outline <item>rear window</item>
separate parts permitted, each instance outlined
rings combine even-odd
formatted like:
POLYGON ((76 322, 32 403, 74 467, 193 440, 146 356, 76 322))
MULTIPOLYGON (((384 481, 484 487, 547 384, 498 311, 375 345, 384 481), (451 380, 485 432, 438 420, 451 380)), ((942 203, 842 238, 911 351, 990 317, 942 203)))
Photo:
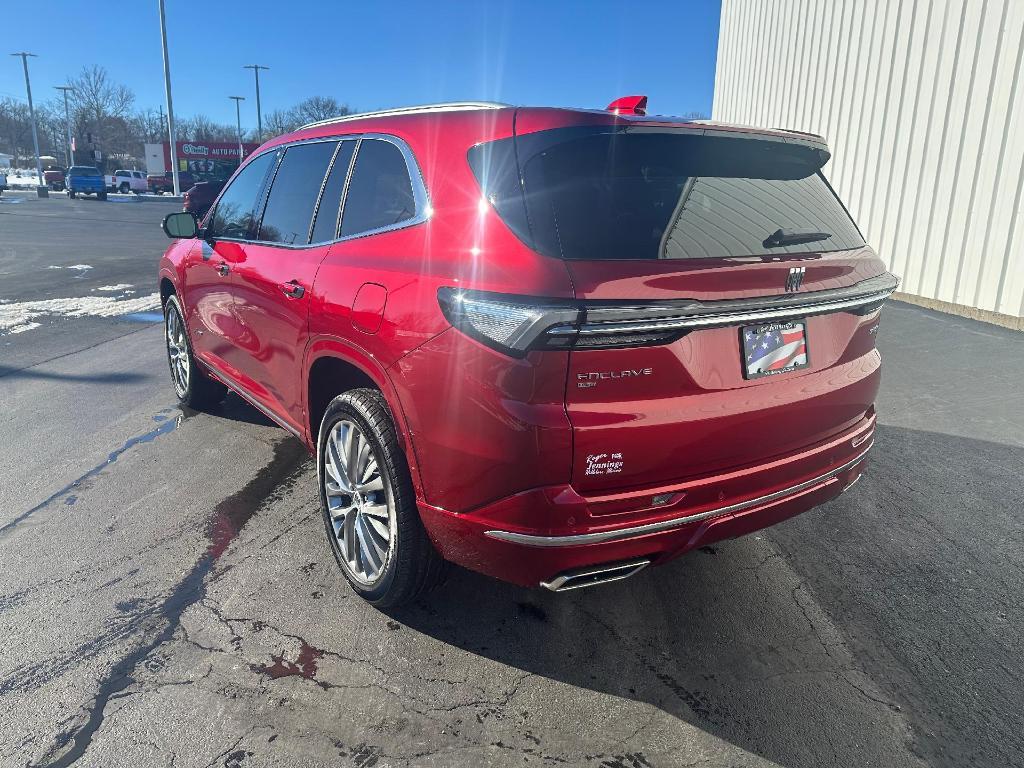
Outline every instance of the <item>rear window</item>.
POLYGON ((864 245, 860 233, 818 169, 829 155, 813 145, 760 138, 711 137, 685 131, 585 127, 542 131, 471 148, 469 160, 488 198, 511 229, 531 247, 549 256, 577 260, 651 259, 692 259, 844 250, 864 245), (809 242, 781 242, 770 237, 779 230, 827 235, 809 242))
POLYGON ((68 173, 75 176, 100 176, 100 173, 98 169, 94 167, 85 167, 77 166, 71 168, 68 173))

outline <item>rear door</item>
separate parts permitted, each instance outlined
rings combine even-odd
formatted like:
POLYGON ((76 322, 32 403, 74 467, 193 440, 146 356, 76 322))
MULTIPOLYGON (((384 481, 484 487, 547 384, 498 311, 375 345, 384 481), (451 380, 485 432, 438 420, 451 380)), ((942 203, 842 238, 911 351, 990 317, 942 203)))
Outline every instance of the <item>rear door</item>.
POLYGON ((308 334, 308 320, 312 286, 319 266, 337 235, 338 212, 343 186, 355 142, 331 140, 299 143, 278 151, 280 156, 255 241, 245 245, 245 259, 233 270, 233 288, 243 333, 236 341, 240 353, 238 359, 244 383, 251 393, 298 430, 302 430, 301 362, 308 334))
MULTIPOLYGON (((593 493, 670 483, 757 464, 814 445, 858 423, 875 401, 879 364, 871 328, 878 320, 871 306, 828 312, 784 308, 809 297, 846 296, 851 292, 891 289, 892 282, 819 171, 828 151, 815 141, 632 124, 541 131, 516 137, 528 235, 535 250, 564 260, 585 313, 582 324, 565 332, 572 342, 565 404, 574 429, 573 485, 580 491, 593 493)), ((513 219, 519 208, 506 203, 513 219)))

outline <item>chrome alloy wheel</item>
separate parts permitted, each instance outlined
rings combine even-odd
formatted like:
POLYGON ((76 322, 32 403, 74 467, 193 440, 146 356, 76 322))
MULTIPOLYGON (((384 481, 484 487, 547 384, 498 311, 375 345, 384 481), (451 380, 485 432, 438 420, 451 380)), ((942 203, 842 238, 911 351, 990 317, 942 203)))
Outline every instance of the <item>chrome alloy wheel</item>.
POLYGON ((324 445, 323 468, 324 489, 333 530, 343 560, 351 576, 360 583, 369 586, 374 585, 385 571, 394 553, 397 525, 394 507, 372 445, 356 424, 348 420, 341 420, 332 427, 324 445))
POLYGON ((176 306, 172 303, 168 308, 165 327, 165 333, 168 355, 173 382, 177 393, 179 397, 185 397, 189 386, 190 368, 189 357, 184 326, 176 306))

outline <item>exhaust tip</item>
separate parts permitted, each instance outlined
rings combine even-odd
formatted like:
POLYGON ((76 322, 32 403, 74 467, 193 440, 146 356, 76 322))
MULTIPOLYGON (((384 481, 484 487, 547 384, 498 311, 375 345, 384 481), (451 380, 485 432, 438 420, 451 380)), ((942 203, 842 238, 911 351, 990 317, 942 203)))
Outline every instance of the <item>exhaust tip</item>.
POLYGON ((568 591, 607 583, 624 579, 637 573, 651 563, 648 558, 576 569, 563 572, 550 580, 541 582, 540 586, 554 592, 568 591))

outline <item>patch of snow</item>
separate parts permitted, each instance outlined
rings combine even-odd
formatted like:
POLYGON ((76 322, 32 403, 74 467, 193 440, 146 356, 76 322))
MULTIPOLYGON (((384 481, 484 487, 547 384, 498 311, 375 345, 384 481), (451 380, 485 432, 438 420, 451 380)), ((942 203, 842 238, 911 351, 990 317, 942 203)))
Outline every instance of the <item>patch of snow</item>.
POLYGON ((75 265, 70 265, 66 266, 58 265, 51 265, 46 268, 50 269, 62 269, 77 270, 81 271, 88 270, 94 268, 90 265, 84 264, 79 264, 75 265))
POLYGON ((113 292, 124 291, 133 287, 133 284, 122 284, 124 283, 107 286, 103 286, 92 289, 96 291, 113 292))
POLYGON ((91 316, 96 317, 112 317, 154 310, 160 307, 160 293, 154 293, 134 298, 124 298, 112 296, 91 296, 8 303, 0 306, 0 335, 25 331, 40 325, 33 322, 36 318, 46 315, 52 315, 75 318, 91 316))

